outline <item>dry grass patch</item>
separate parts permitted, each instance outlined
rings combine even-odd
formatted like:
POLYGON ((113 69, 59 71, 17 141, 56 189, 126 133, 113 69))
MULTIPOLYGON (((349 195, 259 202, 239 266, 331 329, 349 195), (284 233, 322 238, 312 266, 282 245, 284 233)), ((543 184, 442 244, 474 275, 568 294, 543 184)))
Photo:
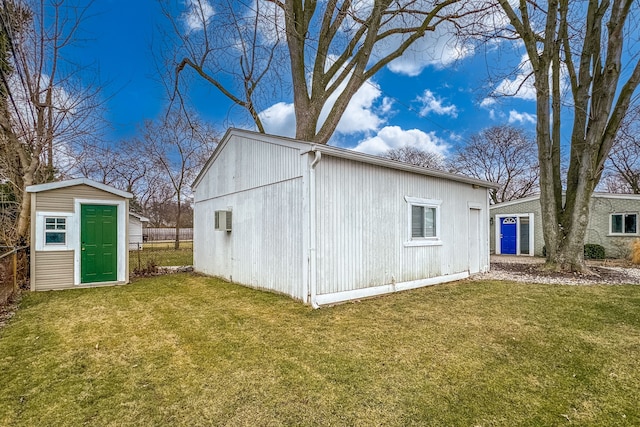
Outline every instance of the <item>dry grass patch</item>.
POLYGON ((290 299, 195 275, 173 275, 141 280, 131 286, 29 294, 23 299, 21 310, 0 333, 0 425, 296 425, 639 425, 640 417, 636 395, 640 385, 640 286, 569 287, 490 282, 459 282, 314 311, 290 299))

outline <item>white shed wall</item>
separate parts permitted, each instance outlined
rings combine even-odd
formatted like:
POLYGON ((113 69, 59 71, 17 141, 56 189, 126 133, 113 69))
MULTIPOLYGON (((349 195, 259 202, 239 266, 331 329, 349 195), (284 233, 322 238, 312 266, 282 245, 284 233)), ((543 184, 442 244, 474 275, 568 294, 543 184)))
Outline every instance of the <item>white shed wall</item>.
POLYGON ((259 187, 301 176, 300 157, 299 150, 263 141, 245 137, 233 136, 219 153, 216 161, 209 165, 202 180, 200 180, 195 190, 195 202, 259 187))
POLYGON ((128 218, 129 222, 129 232, 128 236, 129 240, 129 250, 135 250, 142 249, 143 239, 142 223, 140 219, 130 214, 128 218))
POLYGON ((266 289, 289 295, 296 299, 305 300, 303 285, 302 207, 303 181, 301 170, 302 159, 298 150, 248 138, 232 137, 195 188, 194 227, 194 269, 199 272, 220 277, 255 288, 266 289), (214 231, 214 211, 232 209, 232 232, 214 231))
POLYGON ((488 218, 487 188, 474 188, 469 184, 415 174, 339 158, 324 156, 316 169, 318 212, 317 234, 318 266, 317 275, 318 295, 336 293, 434 278, 469 272, 469 235, 480 236, 479 248, 480 271, 489 269, 488 218), (441 200, 440 212, 442 245, 405 247, 404 243, 408 240, 408 206, 404 196, 441 200), (476 224, 480 224, 481 230, 469 231, 470 206, 480 207, 480 221, 474 216, 476 224))

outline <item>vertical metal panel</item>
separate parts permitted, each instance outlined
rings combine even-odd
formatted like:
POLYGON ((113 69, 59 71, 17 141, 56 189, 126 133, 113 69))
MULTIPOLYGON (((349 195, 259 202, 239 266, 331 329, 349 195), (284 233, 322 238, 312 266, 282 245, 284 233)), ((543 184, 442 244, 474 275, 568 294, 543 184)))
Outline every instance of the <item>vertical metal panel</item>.
POLYGON ((300 159, 299 150, 292 148, 254 139, 237 136, 232 136, 199 183, 195 193, 196 202, 210 198, 247 190, 301 176, 300 159))
MULTIPOLYGON (((317 167, 318 221, 318 294, 332 293, 428 278, 468 271, 469 266, 468 247, 468 203, 484 207, 481 211, 481 222, 488 223, 488 209, 487 192, 485 188, 474 188, 469 184, 400 171, 354 161, 325 156, 317 167), (404 243, 409 240, 408 207, 405 196, 441 200, 441 246, 404 247, 404 243)), ((488 259, 487 229, 483 228, 480 236, 481 260, 488 259)))
POLYGON ((194 208, 194 269, 203 273, 222 277, 251 287, 267 289, 304 300, 303 290, 302 233, 302 198, 303 190, 299 150, 247 138, 233 137, 224 148, 202 178, 196 189, 196 200, 194 208), (231 209, 233 213, 232 232, 214 231, 214 211, 231 209))
POLYGON ((196 271, 225 278, 232 281, 257 288, 262 288, 289 295, 298 299, 304 299, 302 292, 302 236, 301 232, 302 226, 302 179, 298 178, 197 203, 194 215, 194 267, 196 271), (214 211, 232 208, 233 214, 232 232, 216 231, 214 227, 214 211))

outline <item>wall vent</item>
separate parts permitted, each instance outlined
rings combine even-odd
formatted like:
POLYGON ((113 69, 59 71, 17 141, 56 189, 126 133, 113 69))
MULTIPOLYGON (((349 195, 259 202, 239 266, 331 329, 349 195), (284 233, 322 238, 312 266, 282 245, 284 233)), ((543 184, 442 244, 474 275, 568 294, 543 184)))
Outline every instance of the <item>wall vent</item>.
POLYGON ((219 210, 215 212, 215 230, 222 231, 232 231, 232 212, 227 210, 219 210))

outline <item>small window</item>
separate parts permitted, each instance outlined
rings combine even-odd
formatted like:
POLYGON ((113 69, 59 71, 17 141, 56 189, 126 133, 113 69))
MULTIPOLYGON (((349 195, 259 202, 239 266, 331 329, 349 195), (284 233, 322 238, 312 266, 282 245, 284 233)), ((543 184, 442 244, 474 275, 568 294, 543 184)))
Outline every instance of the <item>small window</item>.
POLYGON ((66 245, 66 233, 67 229, 66 218, 62 217, 45 217, 45 245, 66 245))
POLYGON ((404 197, 408 204, 409 212, 409 227, 408 240, 404 246, 417 246, 440 245, 440 200, 425 199, 410 197, 404 197))
POLYGON ((424 206, 413 205, 411 206, 412 212, 412 231, 411 238, 432 238, 437 237, 436 230, 436 208, 424 206))
POLYGON ((621 213, 619 214, 611 214, 611 223, 611 234, 637 234, 637 213, 621 213))

